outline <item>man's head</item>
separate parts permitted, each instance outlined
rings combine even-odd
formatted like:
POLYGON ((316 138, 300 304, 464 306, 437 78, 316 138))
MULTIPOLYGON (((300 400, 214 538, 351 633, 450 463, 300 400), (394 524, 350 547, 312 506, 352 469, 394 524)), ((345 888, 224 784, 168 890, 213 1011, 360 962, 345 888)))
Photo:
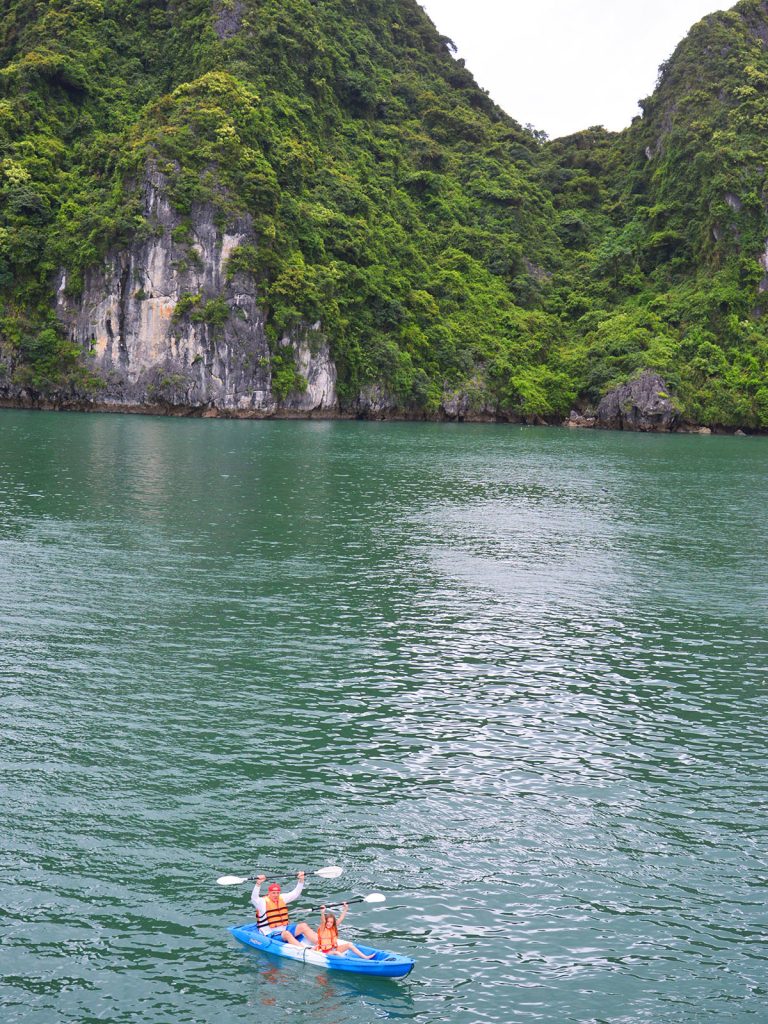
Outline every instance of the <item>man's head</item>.
POLYGON ((275 899, 280 896, 281 892, 281 887, 278 883, 274 882, 269 885, 268 889, 268 893, 271 898, 275 899))

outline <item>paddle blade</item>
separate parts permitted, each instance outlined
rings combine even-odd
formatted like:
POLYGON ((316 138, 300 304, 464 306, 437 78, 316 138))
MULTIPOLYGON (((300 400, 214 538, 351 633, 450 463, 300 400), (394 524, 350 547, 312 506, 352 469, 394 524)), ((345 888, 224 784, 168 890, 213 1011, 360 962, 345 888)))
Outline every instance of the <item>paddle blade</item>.
POLYGON ((383 902, 387 899, 383 894, 379 893, 372 893, 363 898, 363 902, 370 903, 379 903, 383 902))
POLYGON ((340 866, 329 866, 317 870, 314 874, 323 878, 330 879, 338 878, 342 874, 343 870, 340 866))
POLYGON ((242 884, 250 880, 248 878, 231 875, 224 875, 216 879, 218 885, 225 886, 242 884))

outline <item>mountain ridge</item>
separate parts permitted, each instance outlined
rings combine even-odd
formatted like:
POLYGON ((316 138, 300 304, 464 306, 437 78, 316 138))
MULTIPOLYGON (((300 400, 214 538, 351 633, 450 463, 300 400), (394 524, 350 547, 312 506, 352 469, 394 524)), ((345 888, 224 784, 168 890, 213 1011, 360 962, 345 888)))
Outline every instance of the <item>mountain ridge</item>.
POLYGON ((766 110, 768 4, 752 0, 698 22, 661 71, 657 89, 629 130, 615 134, 596 128, 548 143, 504 113, 482 92, 418 5, 407 0, 234 0, 161 2, 77 0, 73 3, 10 3, 0 42, 0 141, 3 147, 0 234, 0 395, 5 402, 235 415, 377 415, 561 422, 573 407, 587 415, 607 393, 648 370, 664 377, 679 422, 758 430, 768 427, 767 344, 761 302, 768 272, 763 126, 766 110))

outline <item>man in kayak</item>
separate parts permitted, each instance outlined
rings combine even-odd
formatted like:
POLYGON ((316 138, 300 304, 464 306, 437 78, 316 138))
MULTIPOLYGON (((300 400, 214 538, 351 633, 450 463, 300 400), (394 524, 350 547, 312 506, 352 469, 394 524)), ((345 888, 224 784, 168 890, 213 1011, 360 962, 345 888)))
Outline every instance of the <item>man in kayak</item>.
POLYGON ((251 901, 256 911, 257 924, 261 932, 272 937, 279 937, 285 942, 295 945, 300 945, 300 937, 304 936, 314 945, 318 940, 317 935, 306 922, 290 923, 287 905, 301 895, 304 886, 305 872, 301 871, 297 873, 298 883, 292 890, 283 896, 280 885, 274 882, 269 885, 266 897, 260 896, 260 886, 267 878, 263 875, 258 875, 251 897, 251 901))

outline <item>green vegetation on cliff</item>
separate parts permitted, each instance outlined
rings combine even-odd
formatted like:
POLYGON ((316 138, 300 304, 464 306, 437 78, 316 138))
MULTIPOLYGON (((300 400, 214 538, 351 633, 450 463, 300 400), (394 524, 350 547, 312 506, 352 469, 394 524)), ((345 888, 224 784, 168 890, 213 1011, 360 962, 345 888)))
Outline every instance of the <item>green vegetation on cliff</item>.
POLYGON ((697 24, 660 71, 656 93, 642 103, 643 113, 627 131, 612 137, 597 129, 546 146, 547 182, 555 196, 562 240, 572 253, 572 264, 559 278, 563 307, 588 348, 587 375, 579 384, 592 400, 606 387, 646 366, 662 372, 692 422, 765 427, 768 423, 768 291, 768 259, 768 178, 768 2, 744 0, 734 10, 710 16, 697 24))
MULTIPOLYGON (((88 387, 76 348, 64 338, 54 312, 54 283, 63 268, 68 293, 79 294, 88 268, 153 229, 142 216, 141 188, 150 164, 169 178, 169 199, 182 218, 211 203, 223 228, 247 217, 255 239, 230 255, 229 272, 246 272, 256 279, 272 342, 302 323, 320 321, 339 370, 339 394, 350 400, 367 384, 379 383, 403 407, 435 413, 447 394, 464 393, 473 406, 511 415, 562 417, 576 401, 590 402, 644 368, 660 370, 690 420, 727 425, 768 426, 768 334, 762 309, 768 168, 768 3, 750 0, 698 24, 669 61, 641 119, 617 136, 596 128, 548 144, 495 108, 413 0, 9 0, 0 30, 0 359, 14 379, 41 389, 59 383, 88 387)), ((214 324, 227 315, 225 306, 190 301, 189 314, 214 324)), ((291 389, 292 373, 276 344, 273 370, 279 389, 291 389)))

